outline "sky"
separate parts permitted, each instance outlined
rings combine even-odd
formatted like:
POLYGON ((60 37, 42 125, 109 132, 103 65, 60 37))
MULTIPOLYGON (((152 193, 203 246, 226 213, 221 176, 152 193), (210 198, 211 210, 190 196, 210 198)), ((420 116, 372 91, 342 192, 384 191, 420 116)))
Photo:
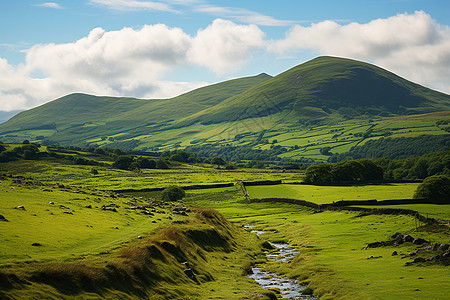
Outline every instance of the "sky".
POLYGON ((71 93, 79 92, 97 95, 122 96, 151 99, 172 97, 199 87, 229 79, 266 73, 274 76, 288 69, 321 55, 351 58, 375 64, 414 82, 450 94, 450 0, 279 0, 275 1, 259 0, 56 0, 50 2, 35 0, 0 0, 0 111, 8 111, 30 109, 71 93))

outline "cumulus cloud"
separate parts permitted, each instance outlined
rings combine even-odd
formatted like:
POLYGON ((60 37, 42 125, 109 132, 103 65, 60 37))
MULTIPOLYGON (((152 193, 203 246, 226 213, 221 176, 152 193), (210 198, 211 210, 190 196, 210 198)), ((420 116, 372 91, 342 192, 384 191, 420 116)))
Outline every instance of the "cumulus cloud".
POLYGON ((248 60, 253 50, 264 47, 264 34, 256 25, 238 25, 228 20, 217 19, 211 25, 204 29, 198 31, 196 36, 193 41, 188 53, 189 60, 195 64, 207 67, 217 73, 220 74, 238 69, 244 63, 248 60))
POLYGON ((47 3, 38 4, 34 5, 37 6, 50 8, 57 9, 63 9, 63 7, 57 3, 51 2, 45 2, 47 3))
POLYGON ((171 28, 163 24, 147 25, 139 29, 126 28, 116 31, 106 31, 101 28, 95 28, 85 37, 73 43, 59 44, 37 44, 26 50, 26 61, 18 66, 11 66, 5 59, 0 59, 0 104, 1 110, 9 110, 29 108, 72 92, 81 92, 100 95, 127 96, 146 98, 157 98, 174 96, 183 92, 205 85, 205 82, 173 82, 164 80, 164 75, 178 67, 201 66, 220 74, 240 68, 250 57, 251 51, 264 45, 263 38, 264 34, 254 25, 238 25, 229 21, 217 20, 192 37, 179 28, 171 28))
POLYGON ((285 55, 296 51, 311 50, 324 55, 331 55, 348 57, 373 62, 411 80, 449 92, 450 72, 450 30, 448 26, 443 26, 434 21, 431 16, 422 11, 418 11, 413 14, 400 14, 384 19, 378 19, 364 24, 354 23, 342 25, 332 21, 324 21, 307 27, 296 25, 289 30, 284 39, 275 41, 268 47, 270 51, 285 55))

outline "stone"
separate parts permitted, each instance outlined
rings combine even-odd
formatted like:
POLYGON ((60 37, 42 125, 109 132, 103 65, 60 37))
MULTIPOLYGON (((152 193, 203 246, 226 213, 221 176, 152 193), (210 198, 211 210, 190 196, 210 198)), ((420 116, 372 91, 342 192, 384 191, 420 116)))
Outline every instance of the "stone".
POLYGON ((433 251, 438 251, 438 250, 441 246, 441 244, 440 243, 437 243, 433 244, 433 245, 431 249, 433 251))
POLYGON ((395 256, 398 255, 397 251, 394 251, 391 255, 391 256, 395 256))
POLYGON ((56 204, 52 201, 50 201, 49 204, 53 205, 56 204))
POLYGON ((425 243, 427 243, 427 241, 421 238, 415 238, 412 243, 417 245, 421 245, 425 243))
POLYGON ((414 240, 414 238, 413 237, 409 235, 405 235, 403 238, 404 242, 413 242, 414 240))
POLYGON ((450 245, 448 244, 442 243, 439 248, 439 250, 444 251, 446 251, 450 249, 450 245))
POLYGON ((9 221, 6 219, 7 218, 2 215, 0 215, 0 220, 5 221, 9 221))
POLYGON ((196 276, 192 270, 193 269, 188 269, 184 270, 184 273, 192 280, 198 283, 198 281, 196 277, 196 276))
POLYGON ((391 237, 393 239, 397 239, 399 238, 403 239, 403 234, 402 234, 398 232, 394 233, 391 237))

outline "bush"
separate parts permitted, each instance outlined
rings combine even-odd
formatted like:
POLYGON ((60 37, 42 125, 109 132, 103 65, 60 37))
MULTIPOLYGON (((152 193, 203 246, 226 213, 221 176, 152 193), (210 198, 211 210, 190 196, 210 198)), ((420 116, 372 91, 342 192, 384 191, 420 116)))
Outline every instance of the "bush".
POLYGON ((131 157, 123 155, 121 155, 117 157, 113 164, 113 167, 116 168, 124 170, 128 170, 133 160, 131 157))
POLYGON ((165 160, 161 159, 160 159, 156 161, 156 168, 161 169, 169 169, 169 166, 165 160))
POLYGON ((443 198, 450 199, 450 177, 445 175, 434 175, 429 177, 428 177, 420 184, 416 190, 414 195, 414 199, 426 198, 437 199, 443 198))
POLYGON ((171 186, 166 188, 162 191, 162 199, 165 201, 175 201, 180 200, 185 196, 185 192, 182 188, 175 186, 171 186))

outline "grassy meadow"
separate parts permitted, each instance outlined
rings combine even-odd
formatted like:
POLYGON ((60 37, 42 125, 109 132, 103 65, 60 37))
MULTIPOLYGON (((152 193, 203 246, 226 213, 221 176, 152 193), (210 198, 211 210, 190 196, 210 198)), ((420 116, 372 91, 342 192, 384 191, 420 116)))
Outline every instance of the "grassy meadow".
MULTIPOLYGON (((281 203, 247 203, 239 186, 193 190, 187 190, 185 198, 177 202, 160 204, 161 192, 113 192, 123 189, 141 189, 177 185, 181 186, 263 180, 283 180, 283 185, 246 187, 251 198, 294 198, 322 204, 343 200, 379 200, 411 198, 418 183, 344 186, 320 186, 293 184, 302 180, 303 172, 248 169, 227 170, 206 164, 173 164, 169 170, 151 170, 129 171, 113 169, 109 158, 85 153, 75 153, 104 164, 97 166, 76 165, 64 159, 20 160, 0 164, 0 212, 8 221, 0 221, 0 299, 140 299, 277 299, 276 291, 264 290, 246 275, 250 267, 258 265, 265 270, 299 280, 322 299, 445 299, 450 292, 447 280, 450 275, 450 267, 431 262, 407 264, 413 261, 413 257, 401 257, 421 247, 409 243, 365 249, 368 243, 388 241, 393 233, 398 232, 427 240, 431 243, 450 243, 450 227, 423 224, 411 216, 376 214, 345 211, 318 211, 298 205, 281 203), (289 263, 267 262, 264 253, 270 251, 263 247, 265 241, 288 243, 300 253, 289 263), (254 224, 256 230, 267 231, 259 236, 242 229, 244 224, 254 224), (186 207, 190 210, 184 215, 176 213, 175 207, 186 207), (99 170, 96 176, 91 172, 92 168, 99 170), (102 210, 103 206, 117 210, 102 210), (191 270, 196 277, 189 277, 191 270)), ((388 207, 413 209, 434 218, 450 220, 450 205, 413 204, 388 207)))
MULTIPOLYGON (((364 249, 368 243, 388 240, 393 233, 397 232, 423 238, 431 242, 450 243, 450 231, 447 227, 437 231, 409 216, 395 215, 360 215, 359 213, 344 211, 337 212, 329 211, 318 213, 310 209, 298 205, 277 203, 246 203, 242 199, 231 197, 227 200, 211 201, 204 197, 192 194, 188 200, 197 205, 217 209, 229 220, 237 224, 256 224, 255 230, 263 230, 268 232, 260 235, 262 239, 286 242, 292 245, 299 251, 299 255, 289 264, 270 262, 265 265, 266 269, 299 280, 314 289, 316 295, 324 299, 445 299, 450 291, 447 281, 450 271, 448 266, 419 264, 405 266, 412 258, 401 259, 401 255, 417 249, 418 246, 408 243, 398 246, 364 249), (390 255, 395 251, 399 252, 398 256, 390 255)), ((450 208, 439 206, 440 209, 449 212, 450 208)))
POLYGON ((327 204, 343 200, 369 200, 412 199, 414 192, 420 183, 390 183, 388 184, 366 185, 340 186, 325 186, 290 184, 263 186, 248 186, 247 190, 251 198, 289 198, 309 201, 318 204, 327 204))

